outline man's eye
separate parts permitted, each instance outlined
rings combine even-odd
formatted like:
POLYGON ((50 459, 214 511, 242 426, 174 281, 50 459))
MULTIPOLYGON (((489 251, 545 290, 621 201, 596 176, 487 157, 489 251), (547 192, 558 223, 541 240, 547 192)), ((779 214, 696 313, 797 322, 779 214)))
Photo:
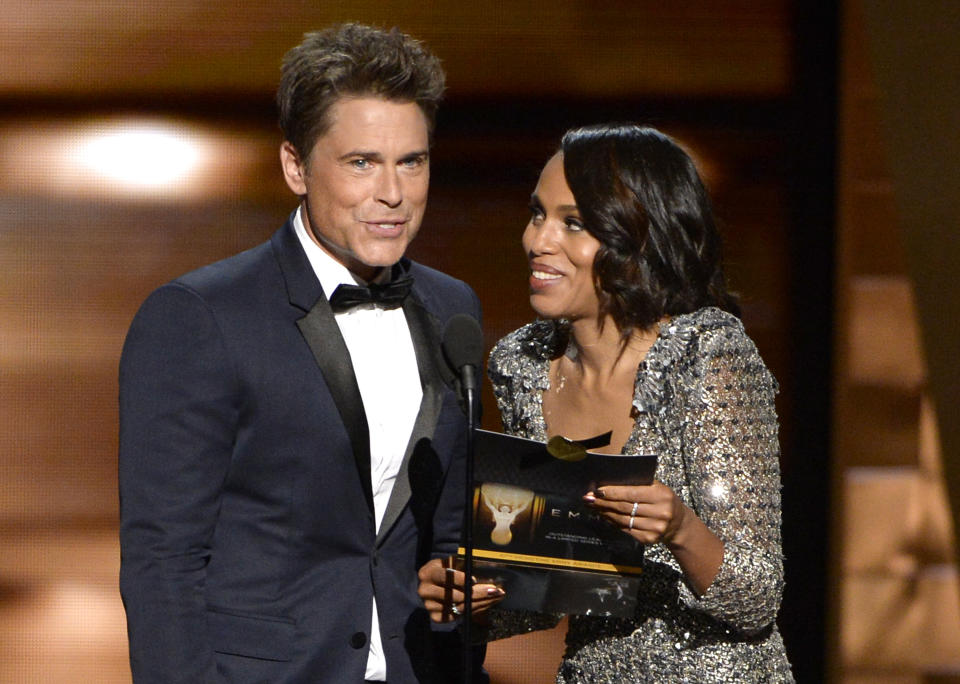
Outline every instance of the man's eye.
POLYGON ((365 159, 353 159, 350 163, 354 168, 359 169, 364 169, 369 168, 371 164, 369 160, 365 159))

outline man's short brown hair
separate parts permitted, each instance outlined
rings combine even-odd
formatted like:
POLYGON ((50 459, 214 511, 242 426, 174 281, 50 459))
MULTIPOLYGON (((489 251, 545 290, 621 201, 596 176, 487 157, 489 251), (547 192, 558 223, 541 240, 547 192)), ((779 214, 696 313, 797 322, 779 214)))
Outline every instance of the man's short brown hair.
POLYGON ((445 75, 438 58, 418 41, 394 28, 388 31, 356 23, 348 23, 305 34, 302 43, 288 51, 283 60, 282 75, 277 94, 280 129, 304 160, 309 157, 314 144, 330 127, 329 109, 341 98, 371 96, 399 102, 414 102, 422 109, 428 124, 428 130, 432 133, 436 112, 445 87, 445 75))

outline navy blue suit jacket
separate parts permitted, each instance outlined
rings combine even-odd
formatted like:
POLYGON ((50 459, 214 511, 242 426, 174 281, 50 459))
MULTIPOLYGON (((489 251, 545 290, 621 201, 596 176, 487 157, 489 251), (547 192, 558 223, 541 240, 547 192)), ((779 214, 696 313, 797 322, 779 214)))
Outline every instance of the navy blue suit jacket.
MULTIPOLYGON (((349 355, 322 289, 289 221, 265 244, 183 276, 153 292, 138 311, 126 339, 120 366, 121 591, 127 613, 132 671, 136 682, 362 682, 367 659, 372 597, 376 595, 389 684, 440 681, 428 618, 417 595, 417 568, 429 558, 453 553, 458 545, 463 503, 465 423, 439 344, 444 324, 455 312, 480 316, 476 294, 463 282, 405 259, 396 267, 415 278, 414 288, 403 308, 415 347, 423 391, 422 405, 379 534, 375 531, 366 420, 349 355)), ((383 339, 383 354, 392 354, 392 340, 383 339)))

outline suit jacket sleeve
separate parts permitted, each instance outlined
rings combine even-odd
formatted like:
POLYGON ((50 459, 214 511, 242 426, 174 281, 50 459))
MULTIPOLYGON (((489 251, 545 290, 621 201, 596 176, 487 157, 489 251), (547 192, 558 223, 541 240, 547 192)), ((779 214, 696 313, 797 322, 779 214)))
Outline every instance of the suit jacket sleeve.
MULTIPOLYGON (((444 557, 455 553, 460 544, 465 501, 466 431, 462 430, 453 446, 453 451, 435 512, 433 526, 434 533, 432 557, 444 557)), ((481 311, 479 301, 475 293, 465 284, 459 283, 466 293, 465 302, 458 310, 467 313, 481 322, 481 311)), ((479 409, 479 391, 477 397, 479 409)))
POLYGON ((218 512, 221 489, 229 466, 237 419, 237 382, 212 310, 195 292, 179 284, 166 285, 150 296, 136 316, 127 337, 120 363, 120 438, 119 471, 121 520, 121 592, 127 613, 132 672, 135 682, 208 682, 217 680, 206 625, 204 586, 211 539, 218 512))

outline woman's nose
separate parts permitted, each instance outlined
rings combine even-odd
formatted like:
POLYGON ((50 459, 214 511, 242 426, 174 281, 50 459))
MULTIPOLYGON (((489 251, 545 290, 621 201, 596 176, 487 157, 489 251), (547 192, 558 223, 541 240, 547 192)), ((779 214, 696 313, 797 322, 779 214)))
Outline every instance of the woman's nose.
POLYGON ((535 225, 531 222, 527 227, 524 238, 524 242, 527 247, 527 251, 539 254, 548 253, 554 253, 557 248, 557 237, 556 232, 547 222, 540 225, 535 225))

